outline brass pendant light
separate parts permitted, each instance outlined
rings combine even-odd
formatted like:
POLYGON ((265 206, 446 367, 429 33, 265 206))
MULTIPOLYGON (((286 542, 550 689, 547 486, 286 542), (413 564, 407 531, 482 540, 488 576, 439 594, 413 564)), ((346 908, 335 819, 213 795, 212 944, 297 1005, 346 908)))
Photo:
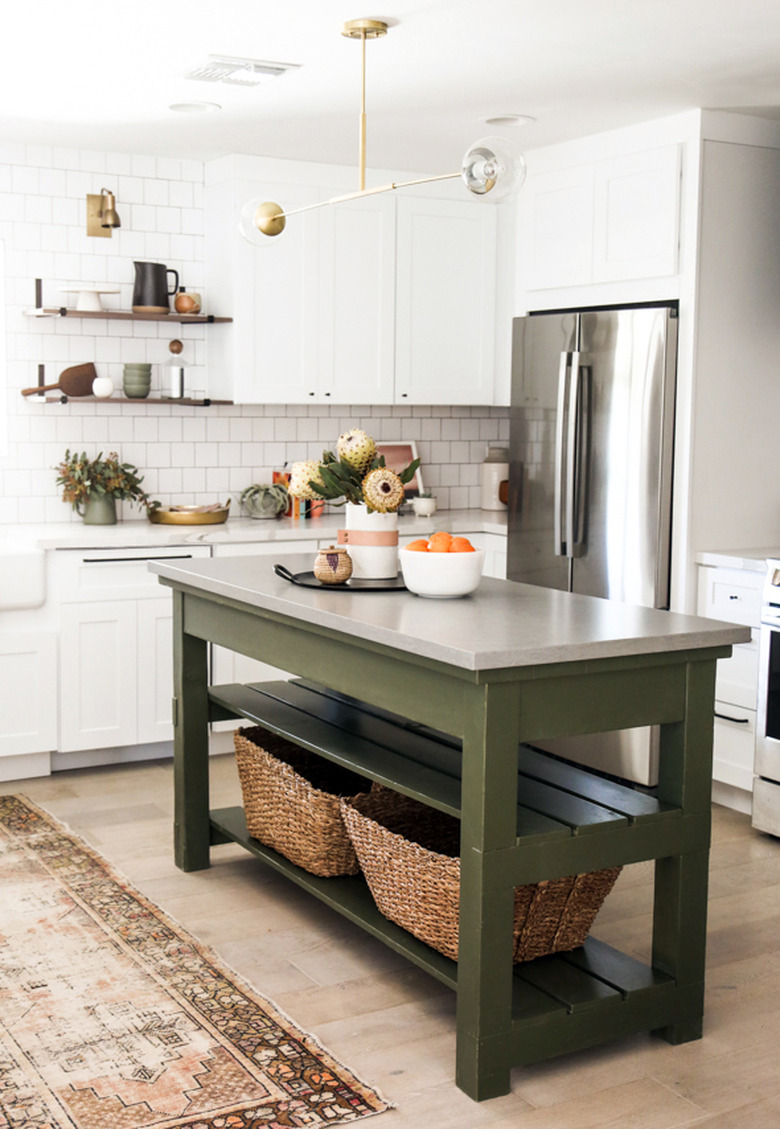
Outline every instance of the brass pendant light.
POLYGON ((508 139, 491 137, 479 140, 465 153, 459 172, 426 177, 369 188, 365 184, 366 160, 366 41, 381 38, 387 34, 388 24, 379 20, 364 18, 347 21, 341 33, 344 37, 360 40, 362 49, 361 92, 359 126, 358 191, 294 209, 286 210, 274 201, 250 200, 242 207, 239 225, 242 235, 255 245, 264 245, 267 238, 281 234, 289 217, 318 208, 416 185, 461 178, 469 191, 478 198, 493 203, 499 203, 516 195, 525 180, 525 166, 522 156, 508 139))

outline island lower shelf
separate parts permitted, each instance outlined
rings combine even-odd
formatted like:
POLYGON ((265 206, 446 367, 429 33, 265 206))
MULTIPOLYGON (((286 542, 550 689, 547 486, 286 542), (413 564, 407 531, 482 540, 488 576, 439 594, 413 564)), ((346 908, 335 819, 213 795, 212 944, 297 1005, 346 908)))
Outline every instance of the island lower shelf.
MULTIPOLYGON (((515 965, 512 986, 512 1046, 507 1048, 511 1064, 526 1064, 559 1053, 562 1036, 581 1048, 603 1040, 607 1029, 616 1037, 669 1024, 677 1013, 684 1016, 690 1004, 671 977, 590 936, 581 948, 515 965)), ((457 991, 458 965, 381 915, 362 876, 323 878, 310 874, 249 835, 241 806, 213 810, 210 814, 211 844, 235 843, 444 984, 457 991)))

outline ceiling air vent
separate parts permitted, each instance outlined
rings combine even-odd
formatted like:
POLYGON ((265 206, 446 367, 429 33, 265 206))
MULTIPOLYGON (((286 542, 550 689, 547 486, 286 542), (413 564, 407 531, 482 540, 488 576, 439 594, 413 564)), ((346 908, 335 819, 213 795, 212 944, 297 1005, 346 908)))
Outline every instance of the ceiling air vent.
POLYGON ((196 81, 250 87, 256 86, 270 81, 299 66, 299 64, 266 61, 224 56, 209 55, 205 61, 195 66, 185 73, 184 77, 196 81))

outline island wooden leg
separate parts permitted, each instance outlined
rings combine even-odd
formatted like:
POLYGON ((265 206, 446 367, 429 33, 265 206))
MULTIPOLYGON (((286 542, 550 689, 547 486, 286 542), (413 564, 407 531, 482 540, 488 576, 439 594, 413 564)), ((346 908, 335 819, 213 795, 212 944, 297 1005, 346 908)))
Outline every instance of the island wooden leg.
POLYGON ((174 590, 173 652, 174 660, 174 845, 176 866, 185 871, 203 869, 210 865, 209 836, 209 779, 207 642, 184 633, 184 594, 174 590))
POLYGON ((477 1102, 510 1092, 510 1073, 506 1058, 496 1059, 496 1045, 506 1046, 511 1029, 512 961, 513 887, 503 875, 501 852, 516 845, 516 819, 518 710, 516 688, 510 683, 475 688, 474 701, 468 701, 463 749, 460 918, 458 974, 456 1080, 459 1087, 477 1102))
POLYGON ((659 798, 682 806, 686 816, 695 816, 701 824, 698 848, 681 855, 657 859, 656 863, 653 932, 653 966, 675 977, 680 996, 678 1019, 656 1032, 673 1044, 701 1038, 703 1021, 711 799, 713 718, 715 661, 686 664, 686 717, 682 723, 662 727, 659 798))

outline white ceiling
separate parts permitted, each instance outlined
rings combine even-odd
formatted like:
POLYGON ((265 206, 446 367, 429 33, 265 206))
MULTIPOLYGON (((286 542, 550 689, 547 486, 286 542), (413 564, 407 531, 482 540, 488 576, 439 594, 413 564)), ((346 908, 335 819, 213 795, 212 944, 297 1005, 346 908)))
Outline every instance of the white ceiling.
POLYGON ((467 146, 482 135, 499 132, 516 137, 527 149, 698 107, 733 109, 780 118, 780 3, 776 0, 389 0, 377 8, 334 0, 179 0, 102 0, 29 0, 6 7, 3 18, 4 51, 0 72, 0 140, 203 159, 233 151, 355 165, 360 84, 360 45, 339 35, 345 19, 368 16, 391 23, 388 37, 367 44, 368 166, 438 172, 455 171, 467 146), (211 53, 299 63, 302 67, 267 85, 250 89, 188 81, 181 75, 211 53), (483 126, 481 117, 506 113, 532 114, 536 123, 509 131, 483 126), (172 113, 171 102, 211 100, 222 105, 221 112, 195 116, 172 113))

